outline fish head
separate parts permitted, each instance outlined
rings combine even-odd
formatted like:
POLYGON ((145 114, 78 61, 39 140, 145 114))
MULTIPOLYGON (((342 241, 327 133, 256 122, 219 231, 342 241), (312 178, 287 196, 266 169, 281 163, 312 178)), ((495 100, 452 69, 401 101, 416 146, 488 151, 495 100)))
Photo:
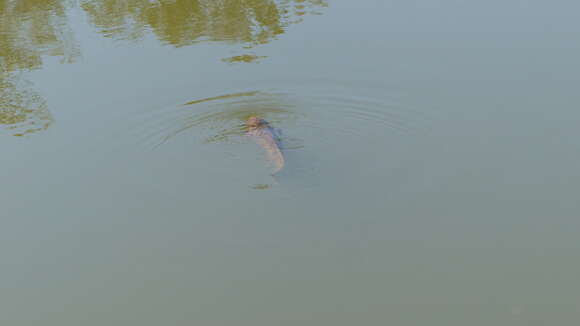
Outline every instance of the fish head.
POLYGON ((250 129, 254 129, 262 127, 268 124, 267 123, 266 121, 255 116, 250 116, 246 121, 246 126, 250 129))

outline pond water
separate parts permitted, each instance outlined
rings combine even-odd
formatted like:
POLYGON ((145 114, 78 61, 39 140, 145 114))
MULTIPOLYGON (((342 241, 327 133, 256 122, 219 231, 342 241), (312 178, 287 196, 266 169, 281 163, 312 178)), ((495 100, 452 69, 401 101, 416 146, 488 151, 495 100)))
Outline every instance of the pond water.
POLYGON ((355 0, 0 0, 0 145, 3 149, 0 244, 0 323, 11 326, 48 325, 221 325, 409 325, 452 326, 517 325, 576 325, 580 319, 580 208, 580 127, 579 4, 569 1, 355 0), (260 147, 245 135, 244 120, 256 115, 281 130, 285 168, 274 175, 260 147))

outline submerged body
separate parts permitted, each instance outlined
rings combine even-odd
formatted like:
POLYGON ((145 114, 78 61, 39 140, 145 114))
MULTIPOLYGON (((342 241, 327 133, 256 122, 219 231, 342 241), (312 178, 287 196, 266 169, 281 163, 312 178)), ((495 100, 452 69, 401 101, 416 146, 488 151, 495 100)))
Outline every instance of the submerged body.
POLYGON ((253 138, 259 146, 260 145, 266 151, 266 155, 268 160, 273 163, 275 169, 273 173, 279 172, 284 167, 285 161, 280 148, 280 138, 278 132, 274 129, 264 120, 255 117, 251 117, 245 122, 248 129, 247 134, 253 138))

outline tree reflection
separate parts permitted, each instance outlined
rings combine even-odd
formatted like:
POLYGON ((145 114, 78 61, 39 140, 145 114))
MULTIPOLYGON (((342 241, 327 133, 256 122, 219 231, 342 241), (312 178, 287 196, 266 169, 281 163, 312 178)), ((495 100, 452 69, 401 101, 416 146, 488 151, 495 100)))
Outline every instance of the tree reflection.
POLYGON ((38 93, 32 90, 30 83, 26 83, 20 76, 20 71, 36 69, 41 67, 43 55, 59 56, 66 62, 73 61, 79 54, 67 24, 66 9, 66 2, 59 0, 30 0, 16 1, 0 0, 0 126, 16 135, 23 135, 48 128, 52 120, 45 101, 38 93))
MULTIPOLYGON (((121 39, 139 39, 151 32, 163 43, 179 47, 203 41, 215 41, 242 44, 247 47, 269 42, 284 32, 287 26, 301 20, 304 15, 313 14, 327 3, 323 0, 78 0, 0 0, 0 128, 11 131, 17 136, 48 128, 52 120, 44 99, 22 79, 22 73, 42 67, 43 56, 58 56, 65 62, 73 62, 80 54, 68 22, 67 9, 79 3, 91 22, 105 36, 121 39)), ((246 54, 224 59, 227 63, 254 62, 263 57, 246 54)))
POLYGON ((90 17, 92 23, 98 27, 104 35, 124 39, 137 39, 143 36, 148 29, 152 30, 159 39, 166 43, 176 46, 185 46, 202 40, 233 42, 240 42, 250 44, 257 44, 266 43, 283 33, 286 26, 296 21, 294 19, 308 13, 315 13, 316 8, 327 5, 323 0, 285 0, 281 1, 267 0, 85 0, 82 5, 90 17))
POLYGON ((0 0, 0 49, 1 67, 4 72, 9 72, 17 70, 40 68, 42 61, 42 55, 60 56, 67 62, 73 61, 79 53, 73 40, 71 31, 67 24, 66 9, 65 1, 59 0, 30 0, 18 1, 0 0))
POLYGON ((20 79, 14 77, 14 75, 6 74, 0 75, 0 125, 17 137, 47 129, 51 124, 53 120, 51 115, 47 107, 46 101, 28 85, 20 79))

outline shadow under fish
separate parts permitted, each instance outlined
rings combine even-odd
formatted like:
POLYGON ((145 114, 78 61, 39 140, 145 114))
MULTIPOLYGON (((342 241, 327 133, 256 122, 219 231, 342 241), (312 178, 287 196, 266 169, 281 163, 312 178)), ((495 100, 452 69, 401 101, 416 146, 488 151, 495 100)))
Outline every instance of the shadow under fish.
POLYGON ((255 142, 265 150, 268 161, 272 163, 274 167, 273 175, 275 174, 283 169, 285 164, 285 160, 281 148, 281 134, 280 130, 272 128, 267 121, 254 116, 251 117, 246 120, 246 126, 248 130, 246 134, 254 139, 255 142))

